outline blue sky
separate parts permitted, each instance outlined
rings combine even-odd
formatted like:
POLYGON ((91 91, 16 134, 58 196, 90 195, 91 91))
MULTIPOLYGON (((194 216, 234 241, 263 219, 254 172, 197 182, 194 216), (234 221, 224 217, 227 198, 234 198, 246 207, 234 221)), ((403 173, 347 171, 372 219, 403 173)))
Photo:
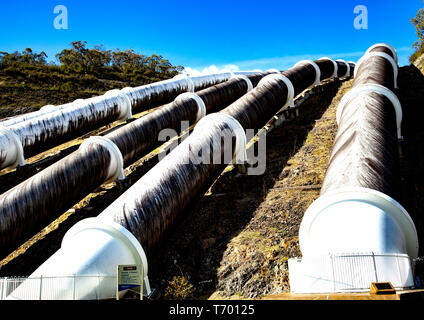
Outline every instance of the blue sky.
POLYGON ((379 42, 388 42, 397 49, 401 65, 407 64, 408 57, 413 51, 411 47, 416 39, 415 30, 409 21, 424 4, 422 0, 289 0, 265 0, 261 1, 239 0, 190 1, 186 0, 172 1, 132 1, 128 0, 112 1, 40 0, 22 1, 0 1, 0 51, 19 51, 29 47, 38 52, 44 50, 51 60, 62 48, 68 48, 71 41, 86 40, 90 47, 96 44, 103 44, 106 49, 133 49, 144 54, 161 54, 175 65, 179 64, 194 70, 230 68, 244 70, 276 68, 287 69, 300 59, 315 59, 325 56, 356 61, 370 45, 379 42), (52 24, 56 16, 53 12, 56 5, 65 5, 68 10, 68 30, 56 30, 52 24), (358 30, 354 28, 354 8, 358 5, 365 5, 368 10, 368 30, 358 30))

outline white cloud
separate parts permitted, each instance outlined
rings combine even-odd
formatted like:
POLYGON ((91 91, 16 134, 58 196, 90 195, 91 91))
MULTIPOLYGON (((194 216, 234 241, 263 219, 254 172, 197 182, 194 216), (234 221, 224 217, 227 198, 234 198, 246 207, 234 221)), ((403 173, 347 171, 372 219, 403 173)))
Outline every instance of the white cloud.
MULTIPOLYGON (((240 61, 236 61, 230 64, 222 65, 212 65, 205 67, 186 67, 185 71, 192 75, 198 75, 230 71, 265 70, 273 68, 280 70, 286 70, 292 67, 296 63, 301 60, 315 60, 324 57, 329 57, 335 59, 343 59, 347 61, 353 61, 355 62, 364 55, 365 51, 354 51, 356 52, 334 53, 325 53, 311 54, 276 57, 240 61)), ((409 64, 408 60, 409 56, 413 53, 413 49, 409 47, 401 47, 396 50, 398 54, 399 62, 399 66, 401 66, 409 64)))
POLYGON ((212 65, 205 67, 186 67, 185 70, 188 74, 196 75, 229 71, 252 70, 265 70, 273 68, 281 70, 285 70, 291 68, 297 61, 308 59, 315 60, 321 57, 326 56, 336 59, 355 60, 363 55, 365 52, 349 52, 351 53, 319 54, 313 54, 278 57, 274 57, 259 59, 240 61, 233 62, 233 63, 220 66, 212 65))
POLYGON ((225 65, 221 67, 217 67, 216 65, 211 65, 207 67, 199 68, 195 68, 187 67, 185 68, 185 72, 192 76, 202 75, 214 73, 221 73, 231 71, 239 71, 238 65, 230 64, 229 65, 225 65))

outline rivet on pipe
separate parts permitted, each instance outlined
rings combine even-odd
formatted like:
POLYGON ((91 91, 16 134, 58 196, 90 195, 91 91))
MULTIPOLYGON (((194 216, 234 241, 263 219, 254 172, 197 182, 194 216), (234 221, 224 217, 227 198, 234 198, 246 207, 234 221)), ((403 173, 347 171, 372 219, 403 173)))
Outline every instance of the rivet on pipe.
POLYGON ((356 65, 354 72, 354 77, 356 77, 356 75, 360 67, 361 63, 363 63, 368 57, 375 56, 379 56, 384 58, 390 62, 392 64, 394 76, 394 88, 398 88, 397 82, 398 72, 398 68, 397 64, 393 58, 389 55, 385 53, 381 52, 369 52, 359 59, 356 65))
POLYGON ((124 163, 122 154, 118 147, 109 139, 105 137, 101 136, 93 136, 83 141, 79 148, 85 148, 89 145, 95 143, 99 144, 106 148, 109 152, 111 156, 111 161, 109 165, 108 177, 106 179, 105 183, 106 183, 118 180, 124 180, 126 177, 123 169, 124 163))
POLYGON ((337 123, 339 125, 341 116, 345 107, 350 101, 361 93, 366 92, 374 92, 383 95, 391 101, 393 106, 395 110, 396 115, 397 131, 398 139, 402 139, 401 131, 401 127, 402 117, 403 116, 401 104, 398 98, 392 91, 385 87, 381 85, 375 84, 369 84, 365 85, 362 85, 354 88, 345 94, 341 100, 339 104, 337 109, 336 118, 337 123))

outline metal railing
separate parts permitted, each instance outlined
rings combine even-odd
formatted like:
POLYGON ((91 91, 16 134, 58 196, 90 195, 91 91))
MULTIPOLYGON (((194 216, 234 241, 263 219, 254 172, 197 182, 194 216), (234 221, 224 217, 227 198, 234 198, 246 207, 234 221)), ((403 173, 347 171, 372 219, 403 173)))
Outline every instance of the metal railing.
POLYGON ((8 277, 0 278, 0 300, 4 300, 7 298, 14 298, 18 297, 23 300, 97 300, 116 299, 116 284, 117 276, 94 275, 82 276, 70 275, 68 276, 53 276, 27 277, 8 277), (87 291, 88 286, 93 290, 87 291))

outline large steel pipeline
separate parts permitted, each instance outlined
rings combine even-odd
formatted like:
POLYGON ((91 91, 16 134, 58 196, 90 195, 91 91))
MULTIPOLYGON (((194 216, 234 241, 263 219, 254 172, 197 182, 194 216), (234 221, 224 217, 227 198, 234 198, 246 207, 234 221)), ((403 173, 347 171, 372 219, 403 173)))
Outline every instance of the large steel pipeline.
MULTIPOLYGON (((339 113, 338 128, 324 181, 321 190, 321 195, 340 188, 353 187, 361 187, 373 189, 384 193, 397 199, 397 193, 395 189, 399 186, 399 163, 397 125, 397 116, 396 111, 388 97, 380 93, 370 91, 354 97, 346 104, 339 113)), ((370 56, 358 67, 357 76, 354 81, 353 88, 373 84, 384 86, 392 91, 394 87, 393 68, 387 60, 379 56, 370 56)))
MULTIPOLYGON (((180 77, 134 88, 125 88, 121 90, 112 90, 104 95, 83 100, 79 99, 71 103, 57 107, 51 106, 45 109, 30 114, 12 118, 0 124, 0 169, 26 164, 24 159, 64 142, 119 119, 130 119, 134 113, 170 102, 183 92, 200 90, 229 79, 234 73, 224 73, 190 77, 180 77)), ((257 72, 253 72, 249 75, 257 75, 257 72)))
MULTIPOLYGON (((191 93, 179 95, 173 102, 142 117, 104 136, 101 142, 110 141, 118 148, 118 152, 122 155, 123 164, 118 164, 114 156, 105 145, 99 144, 99 140, 86 140, 78 150, 6 192, 0 196, 0 257, 10 252, 44 226, 77 202, 94 189, 106 181, 117 177, 118 166, 125 167, 134 162, 158 144, 159 133, 164 129, 172 129, 177 132, 181 132, 181 121, 188 121, 191 125, 199 119, 199 103, 191 93)), ((251 89, 249 78, 242 76, 237 76, 225 82, 199 91, 196 94, 204 104, 206 113, 214 112, 230 104, 251 89)), ((259 73, 259 77, 267 76, 269 72, 259 73)), ((253 79, 257 83, 257 74, 253 79)))
MULTIPOLYGON (((261 80, 257 87, 220 112, 206 116, 196 126, 192 134, 113 203, 96 218, 82 220, 69 230, 62 243, 62 248, 58 251, 33 273, 29 278, 50 274, 114 274, 117 264, 134 263, 142 265, 147 276, 147 263, 145 252, 151 253, 177 218, 187 207, 204 194, 206 190, 233 159, 244 161, 246 140, 245 129, 259 129, 279 110, 289 105, 294 97, 294 92, 300 92, 320 82, 321 74, 334 74, 334 65, 325 61, 307 61, 296 65, 282 74, 269 75, 261 80), (90 249, 86 248, 87 241, 90 241, 90 249)), ((87 284, 78 295, 82 299, 90 299, 95 292, 96 285, 87 284)), ((66 299, 67 286, 60 286, 47 299, 66 299)), ((27 293, 24 284, 10 295, 9 299, 23 299, 27 293)), ((103 291, 99 296, 106 296, 114 290, 113 281, 107 284, 105 280, 102 284, 103 291)), ((150 289, 147 279, 144 284, 150 289)))
POLYGON ((379 44, 370 48, 367 52, 356 64, 354 87, 343 98, 338 106, 337 115, 338 128, 320 196, 306 211, 299 230, 299 241, 303 257, 301 261, 289 260, 291 291, 304 293, 350 291, 368 291, 371 282, 391 282, 396 289, 413 287, 414 281, 410 259, 416 258, 418 253, 418 239, 414 224, 408 213, 397 201, 400 182, 398 144, 402 114, 400 102, 392 90, 396 87, 397 61, 396 50, 385 44, 379 44))
MULTIPOLYGON (((240 127, 243 132, 247 129, 260 129, 278 111, 284 106, 288 104, 289 88, 283 77, 289 80, 294 88, 295 96, 315 83, 317 75, 316 70, 309 61, 305 61, 282 73, 263 78, 257 87, 217 114, 211 114, 198 123, 192 135, 152 169, 98 216, 103 221, 112 221, 122 226, 133 234, 140 243, 147 255, 151 254, 154 249, 177 218, 190 204, 203 195, 206 190, 234 157, 224 157, 230 147, 234 156, 236 151, 234 147, 240 134, 240 127), (236 136, 232 145, 222 144, 222 140, 216 137, 227 138, 228 134, 236 136), (216 147, 219 151, 217 158, 221 160, 218 165, 209 158, 213 156, 216 147), (196 159, 200 155, 205 159, 210 159, 209 163, 198 163, 190 159, 196 159), (210 153, 203 155, 205 146, 211 146, 210 153), (220 133, 224 127, 227 131, 220 133)), ((330 61, 319 60, 312 63, 318 66, 321 80, 329 78, 334 74, 334 64, 330 61)))

